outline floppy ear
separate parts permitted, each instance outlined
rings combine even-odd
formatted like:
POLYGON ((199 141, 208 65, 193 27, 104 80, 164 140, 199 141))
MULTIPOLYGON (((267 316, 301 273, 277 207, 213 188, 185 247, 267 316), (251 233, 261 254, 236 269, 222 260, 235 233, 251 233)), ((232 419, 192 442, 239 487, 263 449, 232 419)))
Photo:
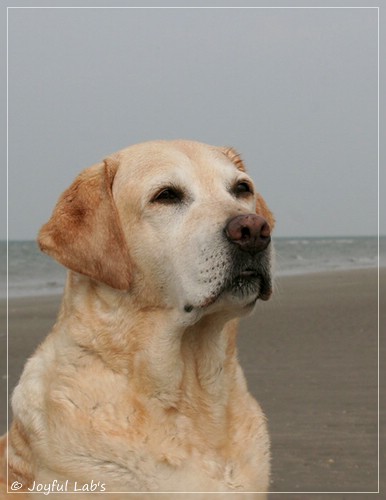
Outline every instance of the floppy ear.
POLYGON ((70 269, 115 288, 125 290, 129 289, 131 274, 131 266, 128 250, 112 195, 112 185, 119 161, 113 158, 108 158, 101 163, 84 170, 61 196, 49 221, 41 228, 38 238, 40 249, 54 258, 59 262, 70 269))

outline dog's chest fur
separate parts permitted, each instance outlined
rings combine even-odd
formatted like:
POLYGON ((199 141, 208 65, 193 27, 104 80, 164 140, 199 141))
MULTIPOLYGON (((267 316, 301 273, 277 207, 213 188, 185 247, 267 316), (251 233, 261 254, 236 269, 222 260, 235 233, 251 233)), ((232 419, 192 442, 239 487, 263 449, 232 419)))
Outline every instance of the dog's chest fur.
MULTIPOLYGON (((179 386, 171 379, 168 392, 165 381, 157 387, 144 372, 140 379, 132 373, 118 373, 106 367, 103 361, 87 354, 79 347, 65 345, 59 334, 52 334, 28 363, 14 399, 23 426, 35 430, 32 434, 40 437, 31 445, 53 470, 42 469, 35 478, 39 482, 59 479, 58 472, 64 478, 87 482, 93 477, 103 480, 111 491, 266 491, 268 472, 268 440, 264 417, 258 405, 247 392, 243 375, 235 357, 223 355, 222 360, 212 351, 206 352, 207 359, 200 358, 200 352, 193 355, 188 341, 182 349, 190 351, 183 358, 179 386), (38 418, 31 408, 20 407, 33 393, 44 394, 32 404, 40 409, 38 418), (50 449, 45 446, 46 442, 52 443, 50 449), (156 392, 162 386, 164 392, 156 392), (33 420, 28 417, 34 413, 33 420)), ((141 370, 141 356, 138 356, 137 370, 141 370)), ((234 347, 231 341, 226 350, 231 351, 234 347)))

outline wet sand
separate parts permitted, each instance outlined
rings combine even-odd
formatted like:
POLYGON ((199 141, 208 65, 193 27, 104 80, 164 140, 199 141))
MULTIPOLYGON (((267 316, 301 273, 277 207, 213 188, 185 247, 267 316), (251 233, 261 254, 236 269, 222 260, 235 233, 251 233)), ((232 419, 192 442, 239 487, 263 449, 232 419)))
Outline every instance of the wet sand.
MULTIPOLYGON (((378 495, 367 493, 378 490, 378 366, 377 269, 333 272, 278 278, 274 298, 266 303, 259 303, 253 316, 242 321, 239 339, 239 354, 251 391, 261 404, 268 418, 272 444, 272 492, 293 492, 286 495, 272 494, 269 498, 314 499, 372 499, 378 495), (338 492, 328 496, 314 492, 338 492), (363 492, 355 495, 347 492, 363 492)), ((26 359, 47 334, 55 320, 61 297, 34 297, 9 300, 9 383, 10 393, 17 382, 26 359)), ((0 433, 6 429, 6 340, 5 301, 0 301, 1 338, 1 390, 0 433)), ((386 313, 385 294, 386 269, 381 269, 380 332, 385 326, 386 313)), ((385 441, 385 406, 381 407, 381 441, 385 441)), ((386 474, 381 472, 381 491, 386 492, 386 474)), ((385 342, 381 342, 380 360, 385 359, 385 342)), ((383 447, 381 458, 385 459, 383 447)))

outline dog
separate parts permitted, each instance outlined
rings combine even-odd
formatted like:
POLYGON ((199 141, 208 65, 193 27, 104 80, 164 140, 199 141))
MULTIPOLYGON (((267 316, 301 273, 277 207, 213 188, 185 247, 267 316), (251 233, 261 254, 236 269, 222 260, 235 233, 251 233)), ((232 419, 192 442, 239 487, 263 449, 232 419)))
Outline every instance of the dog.
POLYGON ((44 498, 48 491, 52 498, 64 491, 104 494, 136 492, 131 498, 147 498, 146 492, 199 492, 207 499, 206 492, 234 494, 251 491, 250 498, 263 498, 269 487, 270 462, 269 439, 265 416, 249 392, 236 353, 237 318, 251 313, 258 299, 269 300, 272 292, 271 264, 273 257, 271 237, 275 219, 251 180, 238 153, 232 148, 215 147, 192 141, 153 141, 128 147, 83 171, 61 196, 49 221, 41 229, 38 238, 40 249, 69 269, 58 319, 52 331, 28 361, 11 400, 14 417, 2 455, 8 455, 8 482, 33 497, 44 498))

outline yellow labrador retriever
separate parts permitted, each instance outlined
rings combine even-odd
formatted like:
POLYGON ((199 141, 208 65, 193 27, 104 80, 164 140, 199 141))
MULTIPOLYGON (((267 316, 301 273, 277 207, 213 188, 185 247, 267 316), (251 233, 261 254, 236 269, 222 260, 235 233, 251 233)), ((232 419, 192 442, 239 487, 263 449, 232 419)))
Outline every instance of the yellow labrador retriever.
MULTIPOLYGON (((238 154, 231 148, 220 148, 189 141, 156 141, 129 147, 82 172, 60 198, 48 223, 39 232, 39 247, 70 270, 59 315, 53 330, 27 363, 12 399, 14 418, 8 437, 8 486, 41 498, 67 492, 138 492, 129 498, 147 498, 146 492, 203 492, 201 498, 208 498, 206 492, 267 492, 269 481, 269 441, 264 414, 249 392, 236 356, 237 317, 250 313, 258 299, 267 300, 271 293, 271 252, 270 235, 275 222, 263 199, 258 194, 238 154)), ((255 493, 250 498, 262 498, 255 493)))

